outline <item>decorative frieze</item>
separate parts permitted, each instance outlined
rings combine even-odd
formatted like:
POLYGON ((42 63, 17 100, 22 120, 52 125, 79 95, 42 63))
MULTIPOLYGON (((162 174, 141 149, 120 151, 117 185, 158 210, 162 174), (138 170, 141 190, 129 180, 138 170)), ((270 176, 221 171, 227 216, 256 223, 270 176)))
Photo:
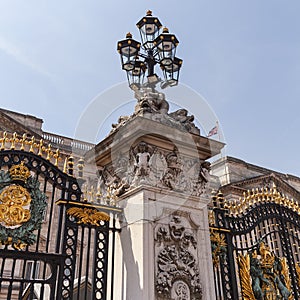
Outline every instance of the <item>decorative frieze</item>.
POLYGON ((120 196, 130 189, 142 185, 148 185, 184 193, 189 195, 198 196, 205 192, 206 186, 209 180, 210 163, 205 161, 201 162, 199 159, 183 157, 179 154, 175 147, 172 152, 160 149, 143 141, 142 141, 130 149, 129 153, 120 154, 112 163, 104 167, 100 174, 100 181, 104 188, 110 187, 113 192, 116 196, 120 196))

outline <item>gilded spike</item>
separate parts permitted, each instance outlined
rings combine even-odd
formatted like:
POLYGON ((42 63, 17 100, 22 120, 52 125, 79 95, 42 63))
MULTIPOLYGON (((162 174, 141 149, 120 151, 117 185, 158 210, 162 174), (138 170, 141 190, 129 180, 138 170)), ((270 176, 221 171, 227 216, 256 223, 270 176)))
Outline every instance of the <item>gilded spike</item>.
POLYGON ((95 197, 95 193, 94 186, 92 186, 89 192, 90 198, 90 202, 94 202, 95 197))
POLYGON ((23 151, 25 150, 25 145, 27 137, 28 136, 24 133, 22 136, 22 139, 20 140, 21 144, 20 150, 23 151))
POLYGON ((53 156, 55 159, 55 166, 58 166, 58 164, 60 152, 58 148, 53 156))
POLYGON ((42 156, 43 152, 43 142, 42 138, 39 142, 38 149, 38 155, 41 156, 42 156))
POLYGON ((48 148, 46 150, 47 156, 46 158, 49 162, 51 158, 51 154, 52 156, 53 154, 51 150, 51 144, 48 144, 48 148))
POLYGON ((11 145, 10 149, 13 150, 15 149, 15 144, 17 141, 17 134, 18 133, 14 132, 11 139, 10 138, 11 145))
POLYGON ((88 201, 87 196, 88 190, 87 185, 84 185, 83 190, 83 195, 82 195, 83 197, 83 201, 86 202, 88 201))
POLYGON ((7 137, 7 134, 4 130, 3 135, 4 136, 0 139, 1 143, 1 147, 0 150, 5 150, 5 145, 7 137))
POLYGON ((65 173, 67 173, 67 168, 68 158, 66 157, 64 162, 63 171, 65 173))
POLYGON ((29 142, 30 147, 29 152, 33 153, 34 151, 35 138, 33 135, 31 139, 29 142))
POLYGON ((80 158, 77 165, 78 173, 78 177, 81 178, 83 177, 83 174, 84 162, 83 158, 80 158))

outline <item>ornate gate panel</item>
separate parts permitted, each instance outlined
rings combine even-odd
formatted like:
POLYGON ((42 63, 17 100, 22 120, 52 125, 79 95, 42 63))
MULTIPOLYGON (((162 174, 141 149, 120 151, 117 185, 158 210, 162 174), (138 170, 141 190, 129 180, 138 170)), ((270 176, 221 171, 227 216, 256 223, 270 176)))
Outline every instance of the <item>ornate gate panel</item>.
POLYGON ((221 193, 213 197, 214 207, 210 214, 211 238, 215 281, 216 299, 275 299, 300 299, 300 270, 299 266, 300 258, 299 248, 300 244, 300 208, 297 202, 289 199, 280 193, 275 187, 249 191, 238 201, 226 202, 221 193))
MULTIPOLYGON (((114 246, 114 241, 116 229, 116 216, 122 211, 116 207, 104 204, 99 197, 93 202, 84 198, 80 186, 84 180, 73 178, 73 161, 69 158, 68 165, 68 175, 57 167, 59 152, 53 152, 50 147, 45 148, 41 142, 36 144, 33 140, 17 139, 15 134, 11 140, 5 136, 1 139, 0 166, 0 299, 38 299, 42 300, 77 299, 106 299, 113 289, 112 281, 108 274, 108 266, 113 264, 114 246), (108 280, 111 281, 110 289, 106 289, 108 280), (17 142, 20 149, 15 151, 17 142), (4 150, 9 142, 9 150, 4 150)), ((109 267, 109 272, 113 273, 113 268, 109 267)))

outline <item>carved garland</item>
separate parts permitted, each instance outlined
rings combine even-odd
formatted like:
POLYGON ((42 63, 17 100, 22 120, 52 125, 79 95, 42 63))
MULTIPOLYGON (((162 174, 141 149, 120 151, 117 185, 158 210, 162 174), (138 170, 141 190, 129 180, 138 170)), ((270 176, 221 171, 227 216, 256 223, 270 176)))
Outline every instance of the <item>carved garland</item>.
POLYGON ((39 188, 40 184, 37 178, 32 177, 27 167, 26 167, 23 162, 21 164, 12 166, 7 173, 1 169, 0 174, 0 244, 4 245, 11 244, 16 249, 20 250, 24 248, 28 245, 33 245, 36 241, 36 236, 33 232, 41 227, 41 225, 46 206, 46 198, 45 194, 41 192, 39 188))
POLYGON ((176 215, 172 215, 169 224, 162 224, 157 227, 155 236, 156 244, 156 279, 155 286, 158 299, 171 299, 202 300, 202 289, 200 279, 200 272, 198 266, 198 262, 196 258, 197 246, 193 231, 186 226, 188 221, 184 217, 176 215))

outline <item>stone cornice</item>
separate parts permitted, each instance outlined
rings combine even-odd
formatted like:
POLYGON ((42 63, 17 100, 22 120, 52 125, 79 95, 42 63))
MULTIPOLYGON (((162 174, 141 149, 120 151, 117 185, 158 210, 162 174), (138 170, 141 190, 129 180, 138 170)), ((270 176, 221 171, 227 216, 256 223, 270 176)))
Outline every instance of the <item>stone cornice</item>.
POLYGON ((15 132, 22 135, 23 134, 25 133, 38 139, 41 139, 41 136, 39 134, 28 128, 21 123, 17 121, 11 117, 6 114, 3 110, 0 110, 0 127, 4 130, 2 131, 7 131, 13 133, 15 132))

